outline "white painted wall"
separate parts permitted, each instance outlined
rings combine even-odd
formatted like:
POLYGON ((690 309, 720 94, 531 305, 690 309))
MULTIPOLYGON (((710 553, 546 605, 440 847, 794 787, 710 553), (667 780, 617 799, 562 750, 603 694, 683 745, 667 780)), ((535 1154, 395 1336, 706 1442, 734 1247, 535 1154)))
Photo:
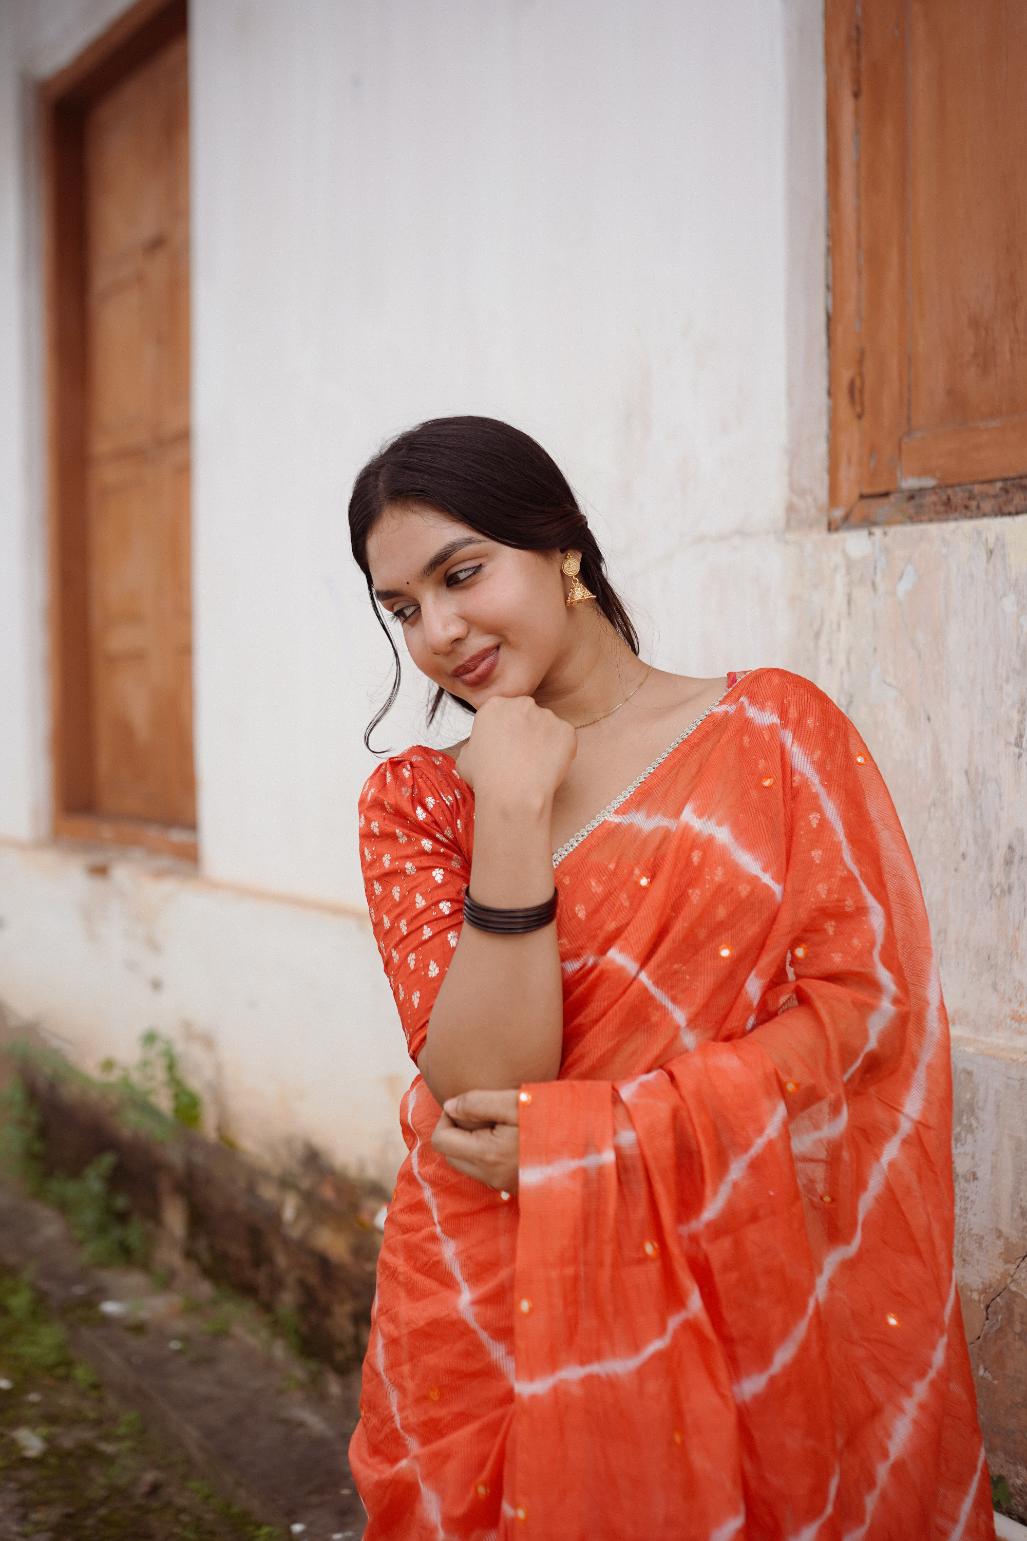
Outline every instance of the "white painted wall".
MULTIPOLYGON (((291 5, 202 0, 192 8, 197 724, 204 868, 212 877, 361 903, 352 829, 353 797, 369 766, 360 736, 391 675, 391 660, 348 552, 345 507, 354 473, 383 438, 424 417, 469 410, 506 418, 536 433, 597 513, 612 568, 627 580, 689 539, 780 527, 785 511, 784 54, 781 7, 754 0, 710 8, 703 0, 647 0, 642 13, 615 0, 345 4, 310 0, 300 15, 291 5)), ((398 748, 423 734, 424 688, 375 741, 398 748)))

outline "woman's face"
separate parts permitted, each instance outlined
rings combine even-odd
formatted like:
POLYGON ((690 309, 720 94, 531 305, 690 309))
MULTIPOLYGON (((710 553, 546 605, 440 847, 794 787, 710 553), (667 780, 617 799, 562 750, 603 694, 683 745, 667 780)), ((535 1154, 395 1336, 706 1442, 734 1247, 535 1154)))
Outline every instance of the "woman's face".
POLYGON ((533 695, 558 657, 568 635, 560 551, 529 551, 509 547, 485 537, 451 516, 424 505, 388 505, 371 530, 367 544, 367 557, 375 593, 404 635, 411 661, 433 682, 477 707, 491 695, 533 695), (486 676, 461 677, 454 673, 473 656, 496 648, 495 662, 486 676))

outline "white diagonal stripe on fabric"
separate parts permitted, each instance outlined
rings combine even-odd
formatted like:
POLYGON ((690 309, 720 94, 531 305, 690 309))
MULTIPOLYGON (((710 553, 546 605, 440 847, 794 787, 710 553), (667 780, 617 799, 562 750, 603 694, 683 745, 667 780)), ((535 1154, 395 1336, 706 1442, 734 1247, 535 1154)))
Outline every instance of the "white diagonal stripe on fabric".
POLYGON ((611 1146, 603 1150, 576 1158, 563 1158, 547 1163, 522 1167, 519 1174, 519 1187, 535 1186, 545 1182, 558 1180, 578 1171, 590 1170, 615 1163, 615 1152, 611 1146))
POLYGON ((888 1023, 894 1015, 895 980, 883 963, 881 953, 885 927, 883 907, 868 887, 856 863, 837 808, 827 793, 809 755, 796 741, 790 729, 784 725, 775 711, 757 706, 745 695, 722 709, 729 712, 740 708, 749 719, 764 727, 775 727, 794 767, 810 781, 839 843, 842 860, 856 882, 864 899, 874 936, 872 959, 881 993, 881 1003, 869 1017, 867 1038, 856 1060, 846 1068, 843 1077, 846 1081, 856 1073, 866 1056, 875 1046, 888 1023))
POLYGON ((661 989, 651 979, 636 961, 616 947, 611 947, 603 956, 585 954, 575 958, 561 960, 562 972, 569 974, 589 965, 600 964, 609 959, 628 973, 632 979, 637 979, 669 1014, 678 1028, 682 1049, 692 1050, 700 1040, 698 1036, 689 1029, 684 1011, 661 989))
POLYGON ((576 1158, 559 1158, 553 1161, 522 1167, 519 1174, 519 1187, 536 1186, 546 1182, 560 1179, 580 1170, 592 1170, 612 1164, 617 1156, 613 1147, 634 1148, 638 1146, 638 1135, 633 1129, 622 1129, 614 1135, 613 1146, 576 1158))
MULTIPOLYGON (((874 937, 872 960, 881 995, 881 1004, 869 1015, 866 1039, 859 1054, 843 1073, 843 1079, 847 1081, 855 1075, 866 1057, 875 1047, 887 1025, 894 1016, 893 1002, 896 994, 895 980, 880 958, 885 928, 884 912, 881 904, 868 887, 856 862, 837 807, 826 791, 810 757, 795 740, 791 730, 782 723, 777 713, 756 707, 744 696, 738 703, 750 718, 764 726, 775 725, 793 766, 809 781, 815 791, 825 815, 838 840, 842 861, 857 883, 865 903, 874 937)), ((867 785, 873 787, 872 779, 867 785)))
POLYGON ((628 1101, 645 1085, 665 1083, 667 1079, 663 1071, 657 1069, 641 1073, 622 1082, 615 1082, 614 1086, 617 1093, 623 1101, 628 1101))
POLYGON ((944 1361, 949 1339, 949 1319, 956 1293, 954 1274, 944 1312, 942 1331, 926 1371, 909 1391, 892 1426, 884 1456, 876 1467, 873 1489, 863 1498, 864 1507, 862 1523, 846 1532, 842 1541, 863 1541, 871 1522, 876 1506, 892 1468, 904 1450, 914 1426, 916 1416, 931 1384, 937 1376, 944 1361))
POLYGON ((668 1347, 678 1329, 688 1320, 695 1316, 701 1308, 701 1298, 696 1288, 683 1309, 670 1317, 666 1329, 633 1355, 598 1360, 583 1364, 566 1365, 548 1375, 529 1381, 519 1380, 515 1382, 515 1394, 526 1397, 546 1394, 558 1384, 577 1382, 593 1376, 612 1378, 624 1376, 632 1373, 657 1354, 668 1347))
POLYGON ((982 1445, 975 1468, 972 1480, 965 1496, 955 1523, 944 1541, 962 1541, 965 1530, 984 1465, 985 1453, 982 1445))
POLYGON ((693 1049, 699 1041, 698 1037, 688 1026, 684 1011, 650 978, 641 965, 617 948, 611 947, 605 955, 630 974, 633 979, 638 979, 657 1002, 665 1008, 678 1028, 682 1046, 686 1050, 693 1049))
POLYGON ((780 901, 783 893, 783 886, 765 871, 755 857, 739 843, 730 828, 712 819, 697 816, 687 804, 676 819, 664 814, 651 813, 643 809, 608 816, 607 822, 633 826, 647 833, 658 828, 673 830, 682 826, 691 827, 699 833, 709 836, 729 853, 737 865, 768 887, 780 901))
POLYGON ((778 1104, 763 1131, 751 1145, 732 1160, 712 1199, 694 1219, 678 1227, 679 1233, 684 1239, 701 1228, 721 1212, 732 1189, 758 1155, 779 1132, 786 1120, 786 1111, 783 1104, 778 1104))
POLYGON ((800 1134, 792 1132, 792 1147, 793 1155, 800 1156, 821 1144, 835 1139, 843 1133, 849 1121, 849 1110, 848 1103, 844 1102, 840 1111, 836 1116, 819 1127, 811 1128, 800 1134))
POLYGON ((840 1471, 836 1468, 833 1474, 825 1504, 819 1515, 807 1524, 800 1531, 793 1533, 787 1541, 815 1541, 826 1520, 832 1515, 840 1479, 840 1471))
POLYGON ((601 956, 585 954, 575 958, 561 960, 561 968, 564 973, 572 973, 584 967, 598 963, 602 961, 601 956))
POLYGON ((606 822, 635 826, 645 832, 658 828, 665 828, 671 831, 677 827, 677 819, 666 814, 651 814, 644 810, 634 810, 623 814, 615 813, 608 815, 606 822))
POLYGON ((756 858, 740 845, 730 828, 711 818, 700 817, 686 804, 679 817, 679 823, 692 828, 699 833, 709 836, 728 852, 737 865, 771 890, 779 901, 783 896, 783 885, 765 871, 756 858))
POLYGON ((375 1361, 377 1370, 385 1388, 388 1402, 396 1427, 408 1450, 407 1460, 411 1466, 417 1481, 422 1501, 430 1522, 434 1525, 438 1541, 453 1541, 442 1524, 440 1499, 433 1489, 428 1486, 421 1475, 418 1458, 421 1448, 404 1427, 400 1416, 397 1391, 388 1376, 385 1366, 383 1335, 377 1333, 375 1361))
POLYGON ((441 1245, 444 1259, 459 1289, 458 1306, 461 1315, 481 1341, 493 1363, 513 1382, 515 1373, 513 1358, 506 1346, 491 1336, 479 1323, 472 1308, 472 1296, 461 1269, 455 1244, 444 1230, 440 1221, 434 1192, 421 1174, 419 1158, 420 1146, 413 1125, 413 1110, 419 1088, 416 1084, 411 1089, 406 1117, 411 1133, 414 1137, 410 1158, 412 1171, 421 1189, 441 1245))
POLYGON ((792 763, 813 786, 829 823, 834 831, 838 841, 843 862, 856 881, 865 902, 874 937, 872 959, 881 993, 881 1004, 869 1015, 867 1037, 859 1056, 845 1070, 843 1079, 848 1080, 856 1073, 866 1056, 873 1050, 887 1025, 895 1015, 893 1004, 896 993, 895 979, 883 963, 881 956, 885 930, 885 917, 882 905, 866 884, 855 860, 837 807, 824 788, 811 758, 802 747, 795 743, 790 730, 780 725, 781 736, 786 745, 792 763))
POLYGON ((742 1533, 746 1517, 745 1512, 741 1511, 720 1525, 710 1534, 708 1541, 732 1541, 732 1538, 742 1533))
POLYGON ((899 1124, 872 1170, 869 1180, 858 1201, 856 1227, 849 1241, 835 1248, 825 1257, 803 1315, 779 1347, 765 1370, 745 1377, 734 1385, 733 1390, 740 1401, 747 1401, 760 1394, 774 1377, 791 1362, 803 1340, 816 1307, 822 1301, 839 1266, 856 1255, 861 1245, 864 1221, 883 1188, 888 1169, 917 1121, 922 1108, 926 1090, 926 1070, 941 1037, 940 984, 936 964, 932 955, 927 1008, 929 1025, 913 1073, 905 1104, 899 1112, 899 1124))

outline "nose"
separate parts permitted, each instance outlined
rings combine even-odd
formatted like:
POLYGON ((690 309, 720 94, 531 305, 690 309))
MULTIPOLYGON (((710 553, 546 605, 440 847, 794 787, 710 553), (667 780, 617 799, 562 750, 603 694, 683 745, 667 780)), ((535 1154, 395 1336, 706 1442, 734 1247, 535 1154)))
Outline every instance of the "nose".
POLYGON ((466 635, 467 627, 455 604, 442 600, 436 604, 427 600, 422 609, 422 626, 426 645, 433 654, 443 657, 450 653, 454 645, 466 635))

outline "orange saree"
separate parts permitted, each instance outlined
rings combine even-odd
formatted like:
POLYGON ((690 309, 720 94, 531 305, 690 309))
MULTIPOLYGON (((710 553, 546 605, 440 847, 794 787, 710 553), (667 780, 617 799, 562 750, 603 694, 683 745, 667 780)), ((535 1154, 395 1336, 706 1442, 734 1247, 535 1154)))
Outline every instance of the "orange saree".
MULTIPOLYGON (((512 1202, 450 1168, 428 1143, 440 1109, 418 1075, 403 1098, 400 1116, 408 1150, 388 1209, 351 1466, 369 1517, 366 1541, 480 1541, 521 1537, 552 1541, 979 1541, 994 1534, 989 1484, 954 1276, 949 1030, 918 877, 893 804, 868 749, 848 717, 811 681, 781 668, 729 675, 726 691, 621 796, 553 856, 564 989, 564 1055, 558 1080, 529 1086, 520 1117, 520 1192, 512 1202)), ((360 794, 360 841, 370 917, 413 1057, 421 1051, 437 989, 459 937, 473 843, 473 793, 444 753, 417 745, 377 766, 360 794)))

